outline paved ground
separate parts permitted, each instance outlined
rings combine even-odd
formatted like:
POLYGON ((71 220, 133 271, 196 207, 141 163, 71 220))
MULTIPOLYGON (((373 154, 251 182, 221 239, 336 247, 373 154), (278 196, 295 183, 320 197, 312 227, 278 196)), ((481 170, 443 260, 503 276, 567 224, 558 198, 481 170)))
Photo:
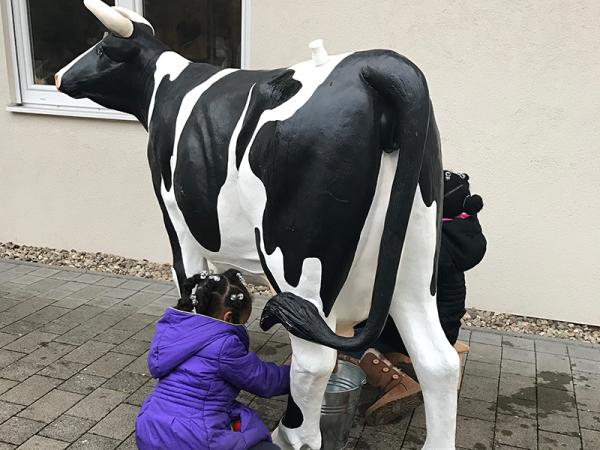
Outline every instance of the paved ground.
MULTIPOLYGON (((165 307, 175 304, 175 294, 170 284, 0 260, 0 449, 134 449, 134 420, 138 407, 154 385, 146 370, 146 354, 155 321, 165 307)), ((520 337, 480 331, 464 331, 462 337, 471 344, 460 393, 457 444, 464 449, 600 449, 600 348, 555 340, 520 337)), ((399 423, 377 428, 365 427, 360 417, 356 419, 348 449, 419 449, 424 435, 424 420, 422 407, 399 423)), ((265 359, 281 363, 289 357, 290 349, 286 335, 281 329, 270 334, 262 333, 255 320, 250 326, 252 348, 265 359)), ((242 395, 241 400, 256 408, 269 426, 275 426, 285 406, 282 399, 265 400, 242 395)), ((264 301, 259 299, 252 318, 257 318, 264 301)), ((364 402, 374 393, 367 389, 363 393, 364 402)))

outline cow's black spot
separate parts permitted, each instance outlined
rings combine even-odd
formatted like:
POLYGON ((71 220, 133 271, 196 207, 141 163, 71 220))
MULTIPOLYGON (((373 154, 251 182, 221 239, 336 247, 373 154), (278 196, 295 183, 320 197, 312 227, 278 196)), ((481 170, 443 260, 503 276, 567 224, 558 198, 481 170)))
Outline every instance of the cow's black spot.
POLYGON ((282 70, 276 71, 271 79, 257 84, 253 88, 246 115, 238 137, 236 153, 236 164, 239 169, 245 151, 254 133, 261 115, 265 110, 272 109, 284 103, 296 94, 301 89, 301 83, 293 78, 294 70, 282 70))
POLYGON ((294 400, 291 394, 288 397, 287 408, 284 416, 282 420, 282 424, 286 427, 292 429, 298 428, 302 425, 303 421, 303 415, 300 409, 294 400))

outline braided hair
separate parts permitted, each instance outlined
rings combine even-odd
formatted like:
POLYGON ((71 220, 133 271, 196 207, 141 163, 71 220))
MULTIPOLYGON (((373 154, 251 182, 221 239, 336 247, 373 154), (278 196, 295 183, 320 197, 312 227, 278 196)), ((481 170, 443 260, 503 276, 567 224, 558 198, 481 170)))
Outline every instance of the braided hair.
POLYGON ((188 312, 194 311, 198 314, 214 317, 225 308, 232 310, 232 323, 239 323, 242 312, 251 306, 252 299, 246 287, 241 273, 234 269, 230 269, 222 274, 209 275, 206 271, 195 275, 185 280, 182 286, 181 293, 176 309, 188 312))

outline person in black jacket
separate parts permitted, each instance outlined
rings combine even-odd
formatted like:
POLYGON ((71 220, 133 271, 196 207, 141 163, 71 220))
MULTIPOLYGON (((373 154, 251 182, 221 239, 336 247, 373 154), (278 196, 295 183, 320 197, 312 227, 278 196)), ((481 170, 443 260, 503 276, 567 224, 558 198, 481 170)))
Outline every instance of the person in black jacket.
MULTIPOLYGON (((471 194, 468 174, 444 170, 444 197, 442 231, 438 266, 437 297, 438 312, 444 333, 452 345, 456 344, 461 324, 461 320, 465 313, 466 287, 464 272, 476 266, 484 257, 487 244, 477 217, 483 206, 483 199, 479 195, 471 194)), ((353 360, 366 372, 368 383, 382 389, 382 396, 366 410, 366 419, 368 424, 384 424, 394 421, 422 402, 420 387, 416 381, 396 367, 401 363, 409 362, 408 353, 393 321, 390 316, 380 337, 373 347, 361 354, 341 355, 341 359, 353 360)))

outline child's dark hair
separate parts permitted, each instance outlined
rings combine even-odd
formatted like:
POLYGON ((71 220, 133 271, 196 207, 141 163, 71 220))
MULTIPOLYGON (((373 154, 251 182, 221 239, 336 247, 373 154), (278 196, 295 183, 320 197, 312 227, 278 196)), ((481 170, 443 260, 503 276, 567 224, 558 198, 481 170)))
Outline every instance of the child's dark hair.
POLYGON ((206 272, 192 276, 183 283, 181 295, 176 308, 183 311, 190 312, 194 309, 196 313, 213 317, 219 313, 223 307, 232 309, 232 323, 239 323, 241 312, 251 306, 251 297, 244 283, 241 273, 233 269, 229 269, 225 273, 210 275, 206 272))

